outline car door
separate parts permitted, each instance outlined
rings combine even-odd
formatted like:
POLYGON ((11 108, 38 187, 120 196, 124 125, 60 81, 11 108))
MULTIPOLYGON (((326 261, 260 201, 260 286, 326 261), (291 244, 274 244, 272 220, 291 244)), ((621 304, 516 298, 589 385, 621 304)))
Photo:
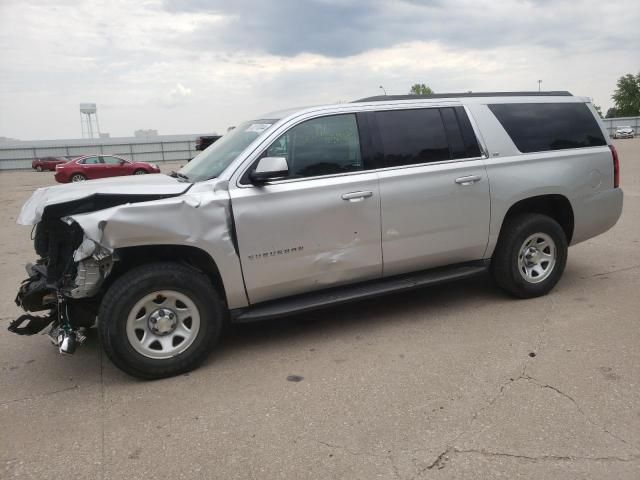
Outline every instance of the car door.
POLYGON ((379 171, 381 200, 382 244, 384 263, 384 276, 388 276, 468 261, 482 259, 487 245, 490 221, 490 195, 488 178, 475 134, 464 107, 447 107, 381 111, 373 113, 377 130, 375 137, 378 156, 384 159, 384 168, 379 171))
POLYGON ((89 156, 79 161, 79 164, 81 169, 81 173, 89 179, 94 179, 103 178, 105 175, 105 166, 100 157, 101 156, 89 156))
POLYGON ((361 149, 360 134, 355 114, 342 114, 311 119, 295 125, 270 145, 261 156, 277 156, 286 158, 289 166, 289 177, 261 186, 251 185, 247 175, 257 162, 246 172, 236 186, 230 189, 230 193, 238 247, 246 288, 250 303, 254 303, 358 281, 381 277, 382 265, 380 226, 380 200, 377 174, 369 170, 361 149))
POLYGON ((124 160, 117 157, 109 156, 101 156, 102 160, 105 166, 105 174, 110 177, 126 175, 130 174, 130 165, 128 162, 122 163, 124 160))

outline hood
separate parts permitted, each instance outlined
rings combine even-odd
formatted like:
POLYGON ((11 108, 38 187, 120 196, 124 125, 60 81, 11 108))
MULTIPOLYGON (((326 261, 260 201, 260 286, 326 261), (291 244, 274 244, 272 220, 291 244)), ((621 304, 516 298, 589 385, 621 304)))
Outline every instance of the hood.
POLYGON ((55 205, 61 206, 57 211, 62 216, 80 212, 94 211, 120 204, 147 201, 179 195, 187 191, 193 185, 163 174, 154 174, 117 177, 39 188, 35 191, 23 206, 16 222, 22 225, 33 225, 39 222, 46 208, 55 205), (65 212, 61 204, 69 205, 70 212, 65 212))

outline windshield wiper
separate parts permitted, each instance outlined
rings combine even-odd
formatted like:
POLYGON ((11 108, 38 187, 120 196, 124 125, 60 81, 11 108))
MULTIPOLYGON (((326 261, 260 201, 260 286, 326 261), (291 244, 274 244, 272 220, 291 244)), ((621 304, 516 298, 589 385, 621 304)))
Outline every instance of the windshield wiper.
POLYGON ((170 177, 181 179, 188 181, 190 181, 188 176, 182 173, 174 171, 171 171, 169 174, 170 177))

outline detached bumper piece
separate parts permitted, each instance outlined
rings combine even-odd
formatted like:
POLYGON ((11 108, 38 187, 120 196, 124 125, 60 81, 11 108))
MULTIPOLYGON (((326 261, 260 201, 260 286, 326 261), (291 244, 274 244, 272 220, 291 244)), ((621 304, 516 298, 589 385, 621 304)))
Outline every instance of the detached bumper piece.
POLYGON ((47 267, 41 264, 33 265, 29 264, 26 268, 29 275, 29 279, 23 280, 15 300, 16 304, 28 312, 35 312, 49 310, 48 315, 38 316, 27 313, 20 316, 9 324, 8 331, 20 335, 33 335, 39 333, 51 324, 51 328, 46 333, 54 344, 59 348, 60 353, 71 354, 75 352, 76 348, 86 340, 85 329, 73 327, 67 314, 68 310, 67 300, 47 281, 47 267))
POLYGON ((52 313, 48 316, 44 317, 31 315, 32 314, 23 314, 15 320, 10 323, 8 329, 9 331, 18 335, 33 335, 40 332, 55 320, 57 319, 57 316, 52 313), (27 323, 23 326, 26 321, 27 323))

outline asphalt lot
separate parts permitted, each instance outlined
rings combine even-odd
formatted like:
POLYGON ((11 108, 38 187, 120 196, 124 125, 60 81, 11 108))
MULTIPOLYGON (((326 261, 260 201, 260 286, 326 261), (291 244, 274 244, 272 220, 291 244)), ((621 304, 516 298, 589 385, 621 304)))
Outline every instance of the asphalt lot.
POLYGON ((544 298, 523 301, 507 298, 485 278, 411 292, 281 320, 233 328, 201 369, 180 377, 154 382, 137 381, 120 372, 102 355, 94 335, 74 356, 63 357, 42 336, 18 337, 6 331, 7 324, 20 312, 12 302, 26 262, 34 259, 29 229, 14 224, 19 208, 35 187, 54 183, 52 173, 16 172, 0 174, 0 478, 69 478, 354 479, 480 479, 484 478, 579 479, 640 479, 640 139, 615 141, 620 155, 625 204, 622 219, 610 232, 570 249, 566 274, 553 292, 544 298))

